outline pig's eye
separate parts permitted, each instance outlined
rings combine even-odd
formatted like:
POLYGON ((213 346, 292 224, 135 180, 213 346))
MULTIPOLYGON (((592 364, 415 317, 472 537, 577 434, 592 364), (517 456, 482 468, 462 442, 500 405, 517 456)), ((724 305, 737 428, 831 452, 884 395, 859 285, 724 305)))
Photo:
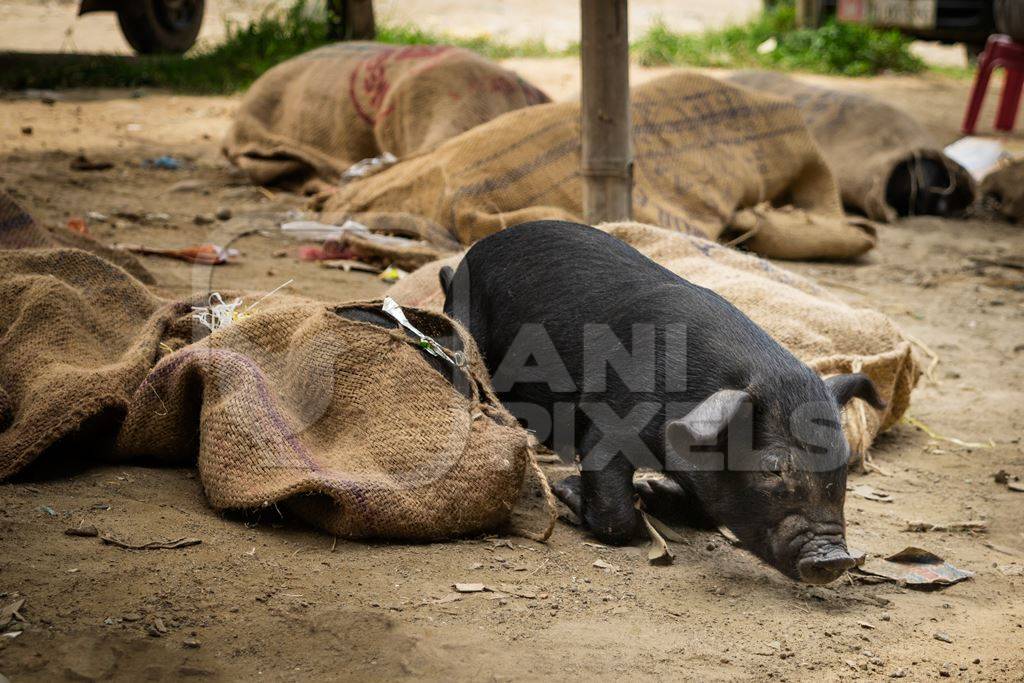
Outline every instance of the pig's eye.
POLYGON ((768 453, 762 457, 763 472, 766 477, 781 479, 786 471, 791 468, 791 462, 788 454, 782 453, 768 453))

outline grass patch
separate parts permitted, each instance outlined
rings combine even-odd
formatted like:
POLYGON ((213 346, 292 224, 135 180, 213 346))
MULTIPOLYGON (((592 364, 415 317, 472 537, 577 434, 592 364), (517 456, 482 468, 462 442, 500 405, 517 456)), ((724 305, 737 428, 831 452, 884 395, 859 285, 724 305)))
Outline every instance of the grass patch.
POLYGON ((672 32, 663 22, 657 22, 631 46, 634 56, 643 65, 683 64, 693 66, 722 67, 759 67, 851 76, 864 76, 887 72, 916 73, 926 69, 925 63, 909 51, 910 40, 895 30, 883 31, 867 26, 830 21, 819 29, 796 29, 794 8, 783 5, 763 13, 748 23, 698 35, 684 35, 672 32), (775 48, 766 50, 773 42, 775 48))
MULTIPOLYGON (((96 87, 155 87, 202 94, 229 93, 244 89, 269 68, 292 57, 329 43, 326 17, 306 11, 306 0, 299 0, 287 8, 265 12, 247 26, 228 25, 226 41, 209 47, 200 46, 185 56, 44 55, 26 54, 0 56, 0 89, 96 87)), ((535 57, 556 55, 539 40, 513 44, 484 36, 472 38, 453 37, 413 27, 378 25, 378 41, 397 44, 447 44, 467 47, 495 60, 516 56, 535 57)))
MULTIPOLYGON (((95 87, 153 87, 193 93, 231 93, 245 88, 262 73, 280 62, 328 43, 326 17, 306 11, 306 0, 299 0, 288 8, 268 10, 247 26, 229 25, 225 42, 212 46, 200 46, 187 56, 38 55, 28 54, 0 56, 0 89, 95 87)), ((919 72, 926 66, 908 50, 910 40, 895 31, 881 31, 864 26, 831 22, 817 30, 796 30, 793 7, 782 5, 742 25, 697 35, 683 35, 672 32, 663 22, 657 22, 630 47, 635 58, 643 65, 673 64, 722 67, 760 67, 859 76, 884 72, 919 72), (758 47, 772 39, 778 44, 771 52, 758 52, 758 47)), ((409 26, 380 25, 377 39, 392 44, 450 44, 468 48, 490 58, 565 56, 579 54, 578 42, 560 51, 549 50, 541 39, 512 44, 487 36, 460 38, 409 26)))

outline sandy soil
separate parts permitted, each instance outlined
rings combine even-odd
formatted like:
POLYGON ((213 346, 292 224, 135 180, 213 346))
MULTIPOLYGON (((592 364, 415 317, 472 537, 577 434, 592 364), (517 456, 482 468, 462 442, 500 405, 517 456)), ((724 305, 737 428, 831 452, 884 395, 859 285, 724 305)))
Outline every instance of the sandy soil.
MULTIPOLYGON (((970 581, 933 593, 842 580, 823 590, 796 585, 713 534, 688 531, 672 567, 650 567, 641 548, 597 549, 579 529, 561 523, 547 545, 502 536, 416 546, 337 542, 284 518, 217 514, 207 506, 193 471, 86 465, 101 453, 79 453, 59 471, 39 471, 26 480, 0 485, 0 608, 23 597, 24 633, 0 640, 0 672, 14 680, 130 680, 421 677, 466 680, 636 678, 828 680, 877 679, 903 675, 909 679, 1020 680, 1024 667, 1024 496, 992 481, 1000 468, 1024 476, 1024 363, 1024 279, 1019 271, 970 260, 1024 254, 1024 229, 994 222, 915 219, 882 228, 879 248, 857 264, 786 264, 821 281, 851 303, 882 309, 941 357, 934 381, 921 381, 911 412, 939 434, 995 443, 992 448, 962 448, 901 424, 880 439, 874 457, 888 474, 854 475, 851 480, 893 493, 892 504, 848 498, 849 544, 877 556, 920 545, 977 574, 970 581), (180 550, 132 552, 63 534, 83 522, 137 540, 194 535, 203 544, 180 550), (536 598, 471 595, 449 601, 452 582, 534 586, 536 598), (989 533, 907 533, 902 528, 914 519, 936 523, 987 520, 989 533), (600 557, 619 568, 608 573, 592 566, 600 557)), ((370 276, 325 271, 294 258, 295 247, 273 234, 282 219, 305 205, 296 195, 263 193, 246 185, 218 156, 218 143, 237 99, 90 91, 65 94, 53 105, 14 96, 0 99, 0 184, 53 226, 95 210, 110 219, 89 221, 98 239, 175 246, 209 240, 223 243, 244 230, 263 227, 271 233, 238 239, 241 263, 216 269, 211 283, 181 263, 147 258, 164 291, 180 296, 202 288, 269 289, 292 277, 297 293, 337 301, 383 294, 388 287, 370 276), (108 171, 72 172, 68 162, 79 153, 116 164, 108 171), (141 169, 141 161, 163 154, 187 160, 183 171, 141 169), (207 227, 194 225, 193 216, 228 206, 234 217, 207 227)), ((967 85, 940 79, 885 78, 834 83, 879 94, 916 113, 945 142, 955 137, 967 85)), ((559 97, 570 94, 578 83, 573 62, 516 60, 512 65, 559 97)))

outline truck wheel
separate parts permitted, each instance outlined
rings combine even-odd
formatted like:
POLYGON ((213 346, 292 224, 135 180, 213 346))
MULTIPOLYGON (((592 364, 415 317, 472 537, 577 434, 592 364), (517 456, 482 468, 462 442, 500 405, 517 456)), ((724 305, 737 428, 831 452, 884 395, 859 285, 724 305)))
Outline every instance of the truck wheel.
POLYGON ((994 9, 995 20, 998 31, 1009 36, 1017 42, 1024 42, 1024 3, 1019 0, 995 0, 994 9))
POLYGON ((181 54, 187 51, 194 43, 199 32, 204 12, 204 0, 134 0, 122 4, 117 12, 120 26, 125 38, 136 52, 144 54, 163 53, 181 54))

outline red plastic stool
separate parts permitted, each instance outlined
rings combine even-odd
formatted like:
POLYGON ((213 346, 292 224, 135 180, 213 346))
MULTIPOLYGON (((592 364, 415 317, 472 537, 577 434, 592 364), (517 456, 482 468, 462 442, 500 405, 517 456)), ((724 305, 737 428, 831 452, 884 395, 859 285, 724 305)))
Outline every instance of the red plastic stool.
POLYGON ((1005 69, 1006 75, 1000 103, 996 116, 995 129, 1002 131, 1012 131, 1018 111, 1024 82, 1024 44, 1016 42, 1008 36, 996 34, 989 37, 985 49, 978 59, 978 68, 962 128, 964 134, 969 135, 974 133, 977 121, 991 74, 994 69, 1001 67, 1005 69))

